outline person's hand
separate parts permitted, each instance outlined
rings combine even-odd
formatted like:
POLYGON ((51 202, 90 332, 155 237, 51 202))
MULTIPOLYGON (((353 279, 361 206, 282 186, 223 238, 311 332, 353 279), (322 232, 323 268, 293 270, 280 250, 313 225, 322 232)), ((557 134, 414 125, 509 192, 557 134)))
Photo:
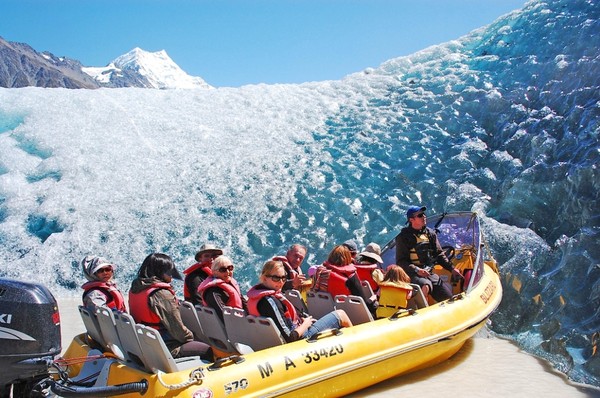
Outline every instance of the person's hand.
POLYGON ((295 274, 293 279, 292 280, 292 285, 294 289, 299 289, 299 288, 305 279, 306 279, 304 275, 295 274))
POLYGON ((430 272, 425 269, 419 268, 417 271, 417 275, 421 277, 429 277, 431 275, 430 272))
POLYGON ((458 280, 460 279, 464 279, 463 275, 461 273, 458 269, 454 268, 452 271, 452 276, 458 280))

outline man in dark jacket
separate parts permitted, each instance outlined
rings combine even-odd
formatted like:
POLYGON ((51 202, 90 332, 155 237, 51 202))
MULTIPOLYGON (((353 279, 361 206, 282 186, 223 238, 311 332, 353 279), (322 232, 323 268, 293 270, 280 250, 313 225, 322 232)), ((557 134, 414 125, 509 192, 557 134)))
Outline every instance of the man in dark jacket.
POLYGON ((419 285, 426 297, 429 293, 438 302, 452 297, 452 291, 450 285, 445 282, 437 275, 432 272, 432 268, 437 263, 457 277, 462 278, 460 272, 454 268, 442 249, 435 232, 426 226, 425 206, 411 206, 406 213, 408 226, 402 229, 395 241, 396 245, 396 264, 402 267, 411 278, 411 282, 419 285))

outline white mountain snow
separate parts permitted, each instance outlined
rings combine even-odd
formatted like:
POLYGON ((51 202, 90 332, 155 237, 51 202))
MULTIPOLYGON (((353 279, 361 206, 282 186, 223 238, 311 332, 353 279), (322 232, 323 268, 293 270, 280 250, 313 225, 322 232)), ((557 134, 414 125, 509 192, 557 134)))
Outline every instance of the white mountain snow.
POLYGON ((169 57, 166 51, 148 52, 136 47, 127 53, 118 57, 105 67, 82 67, 83 72, 89 75, 102 85, 131 86, 138 87, 142 85, 149 88, 166 89, 180 89, 201 88, 208 89, 212 87, 201 78, 188 75, 169 57))

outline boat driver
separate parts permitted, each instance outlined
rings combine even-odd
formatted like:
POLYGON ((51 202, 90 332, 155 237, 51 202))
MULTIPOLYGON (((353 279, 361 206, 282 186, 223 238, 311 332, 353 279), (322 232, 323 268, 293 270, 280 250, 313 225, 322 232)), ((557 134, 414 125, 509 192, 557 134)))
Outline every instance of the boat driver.
POLYGON ((455 269, 444 253, 438 240, 435 231, 426 226, 426 206, 410 206, 406 214, 408 226, 404 227, 396 238, 396 264, 402 267, 411 279, 411 283, 419 284, 425 296, 429 295, 438 302, 448 299, 453 296, 450 285, 445 282, 437 275, 432 272, 433 265, 438 264, 452 273, 453 277, 462 278, 461 273, 455 269))

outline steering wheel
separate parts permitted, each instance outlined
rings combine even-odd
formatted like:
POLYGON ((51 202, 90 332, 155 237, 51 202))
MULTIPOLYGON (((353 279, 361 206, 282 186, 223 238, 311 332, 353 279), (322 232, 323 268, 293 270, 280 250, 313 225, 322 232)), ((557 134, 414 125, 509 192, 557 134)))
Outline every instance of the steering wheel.
POLYGON ((449 261, 450 261, 454 258, 455 254, 455 248, 452 246, 442 246, 442 249, 444 252, 449 261))

